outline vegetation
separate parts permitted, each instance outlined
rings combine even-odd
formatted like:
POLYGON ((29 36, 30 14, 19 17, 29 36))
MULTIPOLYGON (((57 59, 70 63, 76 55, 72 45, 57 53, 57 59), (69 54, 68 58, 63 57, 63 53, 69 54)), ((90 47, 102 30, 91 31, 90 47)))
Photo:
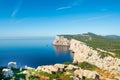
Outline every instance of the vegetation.
POLYGON ((64 62, 63 64, 67 65, 72 64, 72 62, 64 62))
POLYGON ((116 57, 120 58, 120 39, 108 38, 107 38, 103 36, 98 35, 91 33, 87 33, 85 34, 71 35, 61 35, 68 39, 71 40, 69 39, 74 39, 79 40, 86 43, 87 45, 93 47, 94 49, 98 48, 102 49, 106 51, 115 53, 115 57, 116 57))
POLYGON ((82 63, 78 63, 77 66, 81 67, 82 69, 91 70, 95 70, 100 69, 98 67, 94 65, 87 62, 80 62, 82 63))
POLYGON ((30 70, 27 70, 29 74, 26 75, 26 80, 51 80, 55 79, 60 80, 72 80, 69 75, 65 75, 65 74, 61 72, 56 72, 58 73, 51 74, 44 72, 35 71, 34 69, 30 70))

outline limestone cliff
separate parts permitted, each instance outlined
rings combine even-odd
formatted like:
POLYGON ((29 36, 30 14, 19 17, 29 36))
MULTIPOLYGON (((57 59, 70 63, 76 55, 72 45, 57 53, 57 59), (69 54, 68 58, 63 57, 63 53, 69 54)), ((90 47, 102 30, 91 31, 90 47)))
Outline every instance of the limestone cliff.
POLYGON ((63 37, 65 36, 56 36, 55 40, 53 41, 53 45, 57 45, 68 46, 70 45, 70 41, 68 40, 66 40, 68 39, 63 37))
MULTIPOLYGON (((84 62, 84 61, 89 63, 95 65, 101 69, 110 71, 116 73, 114 74, 118 74, 120 70, 120 59, 114 57, 109 55, 104 57, 105 58, 101 58, 100 56, 100 52, 101 54, 100 50, 98 51, 97 49, 93 49, 92 47, 87 46, 87 44, 83 42, 73 39, 71 39, 70 41, 69 39, 69 44, 70 48, 69 49, 74 53, 73 62, 73 63, 77 63, 84 62)), ((61 38, 60 37, 60 42, 65 43, 66 43, 64 39, 63 40, 63 42, 61 38)), ((59 43, 59 38, 57 38, 57 43, 58 41, 59 43)), ((55 45, 60 44, 58 43, 55 45)), ((62 37, 63 39, 64 37, 62 37)))
POLYGON ((70 42, 70 51, 71 49, 74 53, 74 60, 73 61, 74 63, 79 62, 77 63, 85 61, 95 65, 100 68, 106 70, 120 70, 120 65, 119 67, 120 63, 120 59, 109 56, 103 57, 105 58, 100 58, 99 52, 98 51, 93 49, 93 48, 86 45, 85 43, 72 39, 70 42))

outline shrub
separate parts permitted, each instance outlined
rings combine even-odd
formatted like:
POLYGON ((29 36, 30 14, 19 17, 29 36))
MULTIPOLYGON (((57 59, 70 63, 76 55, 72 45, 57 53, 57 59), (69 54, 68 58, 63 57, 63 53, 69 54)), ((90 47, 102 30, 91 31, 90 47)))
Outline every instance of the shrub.
POLYGON ((87 62, 80 62, 82 63, 78 63, 77 66, 81 67, 82 69, 93 70, 100 69, 98 67, 94 65, 87 62))

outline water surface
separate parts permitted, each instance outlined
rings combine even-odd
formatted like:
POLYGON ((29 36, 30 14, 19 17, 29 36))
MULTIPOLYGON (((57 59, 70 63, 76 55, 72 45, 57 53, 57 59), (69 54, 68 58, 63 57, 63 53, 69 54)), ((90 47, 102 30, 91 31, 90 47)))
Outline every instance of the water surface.
POLYGON ((67 61, 72 62, 72 57, 67 47, 55 46, 52 45, 52 43, 54 39, 55 38, 49 37, 50 38, 44 37, 46 38, 32 39, 0 39, 0 66, 6 66, 8 62, 15 61, 13 62, 17 62, 17 65, 20 66, 24 66, 26 65, 32 67, 36 67, 42 65, 46 65, 58 63, 62 63, 67 61))

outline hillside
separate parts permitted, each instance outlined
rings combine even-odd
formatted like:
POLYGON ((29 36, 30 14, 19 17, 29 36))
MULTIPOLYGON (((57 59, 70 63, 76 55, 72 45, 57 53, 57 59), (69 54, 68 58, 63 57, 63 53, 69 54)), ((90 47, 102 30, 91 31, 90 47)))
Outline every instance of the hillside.
POLYGON ((95 49, 99 48, 109 52, 111 52, 115 53, 115 57, 116 57, 120 58, 120 39, 109 38, 105 38, 104 36, 97 35, 93 33, 87 33, 83 34, 71 35, 61 35, 68 39, 74 39, 84 42, 89 46, 93 47, 95 49))
POLYGON ((116 35, 107 35, 103 37, 115 39, 120 39, 120 36, 116 35))

